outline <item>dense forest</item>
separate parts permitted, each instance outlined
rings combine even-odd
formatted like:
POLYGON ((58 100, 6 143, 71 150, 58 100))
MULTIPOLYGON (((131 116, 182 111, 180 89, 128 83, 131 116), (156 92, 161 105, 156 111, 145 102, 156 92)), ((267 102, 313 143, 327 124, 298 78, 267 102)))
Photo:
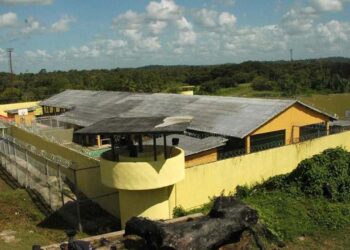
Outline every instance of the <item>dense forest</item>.
POLYGON ((177 92, 180 86, 187 85, 195 85, 197 94, 215 94, 219 89, 236 87, 241 84, 250 83, 253 90, 258 91, 277 91, 283 96, 289 97, 305 93, 341 93, 350 91, 350 59, 342 58, 330 58, 326 59, 307 60, 288 62, 284 61, 268 62, 260 62, 250 61, 237 64, 230 64, 206 66, 149 66, 138 68, 119 68, 108 70, 103 69, 95 70, 71 70, 66 72, 60 71, 48 72, 44 69, 37 73, 24 73, 13 75, 6 73, 0 73, 0 102, 5 103, 19 101, 41 100, 66 89, 112 90, 117 91, 146 92, 177 92))

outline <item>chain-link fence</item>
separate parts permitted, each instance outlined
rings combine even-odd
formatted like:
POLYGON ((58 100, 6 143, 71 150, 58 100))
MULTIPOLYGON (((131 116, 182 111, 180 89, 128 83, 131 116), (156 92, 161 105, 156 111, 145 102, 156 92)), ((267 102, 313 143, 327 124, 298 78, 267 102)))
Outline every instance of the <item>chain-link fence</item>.
POLYGON ((44 211, 48 215, 54 212, 58 212, 67 222, 81 231, 97 231, 100 227, 104 227, 108 232, 108 228, 116 229, 119 227, 118 220, 103 210, 98 204, 104 200, 118 204, 118 200, 117 192, 113 192, 94 196, 87 198, 78 188, 78 178, 79 172, 87 171, 93 168, 97 169, 99 166, 78 169, 74 169, 71 162, 55 155, 50 154, 42 150, 38 150, 31 145, 19 141, 9 136, 5 135, 0 138, 0 156, 1 166, 11 178, 17 181, 20 186, 27 189, 32 198, 44 211), (96 225, 92 225, 91 221, 94 221, 96 225), (83 228, 86 224, 90 228, 83 228), (109 218, 104 221, 103 218, 109 218))

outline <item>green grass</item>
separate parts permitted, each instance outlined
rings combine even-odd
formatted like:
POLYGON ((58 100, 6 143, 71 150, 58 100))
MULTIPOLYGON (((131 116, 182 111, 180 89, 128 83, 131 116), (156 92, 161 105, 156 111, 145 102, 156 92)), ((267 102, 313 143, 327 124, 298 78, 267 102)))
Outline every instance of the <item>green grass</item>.
POLYGON ((350 93, 344 93, 342 94, 336 94, 322 95, 318 94, 309 96, 301 96, 297 98, 300 99, 300 100, 327 112, 331 114, 337 114, 340 118, 344 118, 346 110, 350 110, 350 93))
MULTIPOLYGON (((296 98, 310 105, 327 112, 331 114, 337 114, 341 119, 345 119, 345 111, 350 109, 350 93, 330 94, 325 93, 323 94, 318 94, 318 93, 310 91, 297 96, 296 98)), ((248 97, 269 98, 286 98, 281 92, 275 91, 257 91, 252 89, 250 83, 244 83, 246 84, 241 84, 236 87, 226 88, 222 88, 217 91, 214 95, 227 96, 248 97)), ((294 98, 292 97, 286 97, 289 98, 294 98)))
POLYGON ((66 235, 64 231, 65 224, 58 218, 50 222, 46 222, 44 227, 37 225, 45 221, 45 216, 33 203, 27 192, 23 189, 11 189, 0 177, 0 233, 6 230, 14 230, 15 241, 7 243, 0 237, 0 249, 4 250, 23 249, 30 249, 33 244, 45 245, 60 242, 66 239, 66 235))
POLYGON ((349 214, 350 202, 330 202, 323 198, 317 198, 297 197, 281 191, 274 191, 267 193, 257 193, 242 199, 248 204, 255 208, 259 213, 260 218, 263 223, 278 236, 284 240, 292 241, 298 237, 305 235, 312 236, 323 232, 343 229, 345 226, 350 225, 350 219, 349 214))

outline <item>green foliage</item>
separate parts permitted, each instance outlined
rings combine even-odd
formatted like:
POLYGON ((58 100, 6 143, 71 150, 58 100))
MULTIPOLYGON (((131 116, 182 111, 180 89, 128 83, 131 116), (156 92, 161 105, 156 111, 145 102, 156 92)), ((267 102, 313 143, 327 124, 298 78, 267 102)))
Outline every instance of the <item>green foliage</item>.
POLYGON ((260 76, 256 76, 252 82, 251 87, 252 85, 253 90, 263 91, 264 90, 273 90, 275 83, 275 82, 269 80, 264 77, 260 76))
POLYGON ((274 190, 282 190, 296 194, 302 194, 314 197, 323 197, 333 201, 339 201, 350 200, 350 153, 339 147, 338 148, 325 150, 325 151, 318 155, 313 156, 312 158, 303 160, 294 171, 287 175, 282 175, 271 178, 263 184, 256 187, 257 190, 264 189, 269 191, 274 190))
POLYGON ((173 211, 173 217, 175 217, 175 218, 184 216, 188 214, 185 209, 181 206, 178 206, 174 208, 173 211))
POLYGON ((210 66, 151 66, 139 68, 130 68, 106 70, 71 70, 66 72, 60 71, 49 72, 43 69, 36 74, 30 73, 11 75, 7 73, 0 73, 0 91, 4 94, 0 95, 0 102, 6 103, 20 101, 38 100, 46 98, 63 90, 68 89, 111 90, 118 91, 145 92, 177 92, 179 86, 186 85, 195 85, 200 89, 199 93, 208 94, 216 94, 220 89, 238 87, 245 84, 252 83, 252 88, 257 92, 262 92, 254 95, 262 97, 277 93, 284 96, 294 96, 299 93, 337 93, 350 91, 350 63, 347 59, 343 61, 321 60, 307 60, 292 62, 246 62, 239 64, 230 64, 210 66))
POLYGON ((208 203, 203 204, 203 205, 196 208, 191 209, 187 210, 182 207, 183 206, 178 206, 173 209, 173 217, 175 217, 175 218, 184 216, 197 213, 207 214, 209 213, 214 201, 215 197, 212 197, 208 203))
POLYGON ((273 177, 261 184, 251 188, 243 187, 237 187, 236 196, 240 198, 258 210, 260 216, 264 223, 281 238, 290 240, 301 235, 307 234, 309 235, 323 229, 330 230, 340 229, 350 224, 350 153, 339 147, 332 149, 328 149, 317 155, 302 161, 295 170, 288 174, 273 177))

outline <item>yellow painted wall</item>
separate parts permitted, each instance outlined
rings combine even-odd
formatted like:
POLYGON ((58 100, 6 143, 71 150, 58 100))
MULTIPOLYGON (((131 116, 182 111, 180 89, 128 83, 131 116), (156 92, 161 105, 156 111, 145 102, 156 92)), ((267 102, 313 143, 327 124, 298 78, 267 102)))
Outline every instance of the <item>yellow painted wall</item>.
POLYGON ((153 156, 152 147, 144 146, 145 153, 152 152, 143 157, 142 156, 135 158, 128 157, 120 155, 118 162, 105 159, 101 159, 101 171, 102 183, 110 187, 126 190, 146 190, 159 188, 169 186, 180 181, 184 178, 185 170, 184 150, 177 148, 173 148, 172 152, 172 156, 165 160, 163 154, 159 154, 157 162, 153 160, 153 156))
POLYGON ((292 138, 299 138, 299 130, 297 127, 308 125, 321 123, 324 122, 329 121, 329 118, 321 114, 303 106, 299 104, 295 104, 259 128, 249 135, 253 135, 265 133, 281 130, 286 130, 286 144, 292 143, 292 138))
POLYGON ((7 116, 6 110, 20 109, 24 108, 28 108, 32 107, 37 106, 37 108, 35 111, 35 115, 41 115, 42 113, 42 109, 39 105, 40 101, 36 101, 32 102, 26 102, 18 103, 4 104, 0 105, 0 115, 5 116, 7 116))
POLYGON ((185 158, 185 166, 187 167, 191 167, 197 165, 208 163, 212 162, 217 161, 218 157, 217 147, 214 149, 213 149, 198 153, 198 154, 187 156, 185 158))
MULTIPOLYGON (((14 118, 16 124, 22 124, 28 126, 30 126, 33 122, 35 119, 35 113, 33 112, 29 112, 28 115, 22 116, 21 116, 17 114, 14 115, 14 118)), ((13 116, 7 116, 12 118, 13 116)))
POLYGON ((122 227, 125 227, 125 222, 133 216, 140 216, 149 218, 154 219, 167 219, 171 218, 169 207, 169 200, 170 194, 169 192, 170 188, 166 187, 164 188, 150 190, 138 191, 119 190, 119 194, 121 222, 122 227))
MULTIPOLYGON (((77 171, 77 175, 78 189, 84 193, 89 198, 115 192, 117 191, 102 184, 100 172, 99 161, 95 159, 86 156, 59 144, 50 141, 44 138, 24 130, 15 126, 11 126, 9 132, 11 136, 16 138, 21 141, 28 143, 34 146, 38 149, 42 149, 49 153, 61 156, 63 158, 74 162, 73 168, 78 170, 84 168, 96 166, 96 168, 92 168, 87 170, 77 171)), ((119 218, 119 205, 118 194, 113 196, 108 196, 104 198, 100 198, 96 200, 103 208, 119 218)), ((71 173, 68 177, 74 182, 74 179, 71 173)))
POLYGON ((233 158, 223 160, 208 164, 200 165, 185 169, 185 179, 175 185, 176 201, 177 206, 180 205, 187 209, 201 205, 209 200, 209 197, 220 195, 223 190, 226 194, 229 192, 234 192, 237 185, 251 185, 262 181, 276 175, 288 173, 295 169, 299 162, 321 152, 326 149, 338 146, 343 146, 350 151, 350 131, 306 141, 301 143, 288 145, 233 158))

